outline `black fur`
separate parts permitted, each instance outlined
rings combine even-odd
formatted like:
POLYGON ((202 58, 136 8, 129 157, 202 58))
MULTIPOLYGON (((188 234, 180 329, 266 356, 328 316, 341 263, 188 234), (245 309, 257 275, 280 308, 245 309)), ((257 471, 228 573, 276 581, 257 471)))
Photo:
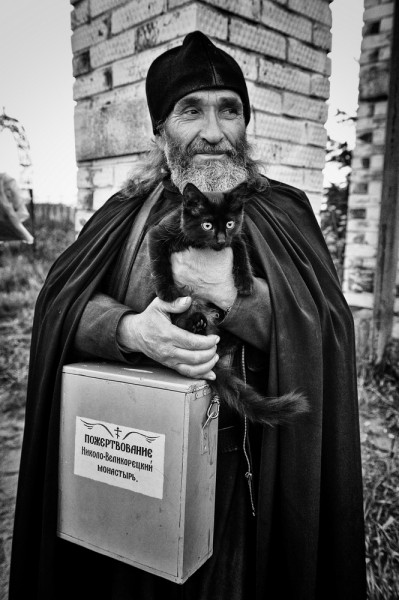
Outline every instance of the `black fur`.
MULTIPOLYGON (((174 284, 170 258, 172 253, 184 250, 190 247, 219 250, 231 245, 233 252, 233 273, 235 285, 239 295, 251 295, 253 288, 252 270, 242 229, 244 216, 244 207, 248 188, 246 184, 241 184, 229 192, 221 193, 202 193, 192 184, 187 184, 183 192, 183 203, 149 231, 149 248, 153 277, 156 293, 162 300, 171 301, 183 295, 187 295, 187 290, 181 290, 174 284), (211 224, 204 228, 203 223, 211 224)), ((277 398, 263 397, 236 375, 232 367, 223 360, 240 346, 240 341, 233 335, 220 329, 218 325, 222 311, 198 298, 194 297, 190 308, 182 314, 171 315, 173 323, 182 328, 197 334, 207 335, 213 333, 217 334, 221 339, 218 348, 220 359, 213 369, 217 380, 210 382, 213 391, 228 405, 239 413, 242 417, 246 416, 250 421, 273 425, 291 422, 300 414, 308 411, 308 402, 301 393, 293 392, 277 398)))

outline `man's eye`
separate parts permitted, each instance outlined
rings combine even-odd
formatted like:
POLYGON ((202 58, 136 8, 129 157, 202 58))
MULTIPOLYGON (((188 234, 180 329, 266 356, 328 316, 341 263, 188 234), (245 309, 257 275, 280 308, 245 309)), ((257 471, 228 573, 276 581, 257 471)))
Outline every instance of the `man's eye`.
POLYGON ((205 222, 201 223, 201 226, 204 230, 209 231, 213 228, 212 223, 208 222, 205 222))
POLYGON ((234 228, 235 225, 235 221, 233 220, 226 222, 226 227, 227 229, 231 229, 234 228))
POLYGON ((232 108, 226 108, 223 110, 223 114, 229 118, 234 117, 238 115, 238 111, 236 108, 230 107, 232 108))

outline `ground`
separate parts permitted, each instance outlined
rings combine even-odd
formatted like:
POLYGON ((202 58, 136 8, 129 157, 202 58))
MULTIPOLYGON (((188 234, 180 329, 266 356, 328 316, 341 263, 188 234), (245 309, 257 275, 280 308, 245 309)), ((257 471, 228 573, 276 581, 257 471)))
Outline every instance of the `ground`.
MULTIPOLYGON (((1 456, 0 479, 0 600, 6 600, 12 532, 13 515, 23 428, 24 410, 31 328, 35 301, 50 266, 56 256, 74 240, 73 225, 66 219, 58 223, 46 218, 42 223, 37 223, 35 248, 17 243, 0 245, 0 345, 2 349, 0 360, 0 448, 1 456)), ((359 398, 365 504, 369 600, 396 600, 399 596, 399 369, 399 352, 391 352, 382 372, 376 374, 366 365, 359 369, 359 398)))

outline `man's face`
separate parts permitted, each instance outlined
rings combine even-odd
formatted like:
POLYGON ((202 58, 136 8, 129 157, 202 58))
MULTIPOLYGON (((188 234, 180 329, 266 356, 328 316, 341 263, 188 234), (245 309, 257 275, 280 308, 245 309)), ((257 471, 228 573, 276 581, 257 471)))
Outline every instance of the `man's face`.
POLYGON ((188 180, 204 191, 222 191, 233 187, 247 178, 246 163, 248 147, 246 139, 246 129, 242 102, 238 94, 230 90, 204 90, 191 93, 179 100, 165 122, 160 142, 164 150, 174 183, 181 191, 188 180))

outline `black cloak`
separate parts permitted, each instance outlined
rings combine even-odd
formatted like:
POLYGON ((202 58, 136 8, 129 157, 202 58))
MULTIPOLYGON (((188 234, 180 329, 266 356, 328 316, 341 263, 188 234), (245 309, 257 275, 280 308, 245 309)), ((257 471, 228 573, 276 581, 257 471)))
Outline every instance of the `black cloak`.
MULTIPOLYGON (((289 428, 265 428, 263 433, 258 512, 257 578, 259 599, 322 600, 363 600, 366 596, 361 466, 353 321, 320 229, 305 194, 285 184, 272 181, 265 192, 254 193, 246 207, 246 225, 255 273, 266 279, 270 288, 274 322, 269 359, 267 391, 272 396, 298 389, 306 391, 311 407, 311 416, 289 428)), ((72 577, 84 598, 107 598, 107 558, 56 538, 60 389, 62 365, 71 361, 74 335, 84 308, 122 247, 142 202, 116 195, 94 214, 75 243, 64 252, 52 267, 37 302, 33 326, 25 428, 16 509, 9 600, 63 598, 63 584, 72 577)))

